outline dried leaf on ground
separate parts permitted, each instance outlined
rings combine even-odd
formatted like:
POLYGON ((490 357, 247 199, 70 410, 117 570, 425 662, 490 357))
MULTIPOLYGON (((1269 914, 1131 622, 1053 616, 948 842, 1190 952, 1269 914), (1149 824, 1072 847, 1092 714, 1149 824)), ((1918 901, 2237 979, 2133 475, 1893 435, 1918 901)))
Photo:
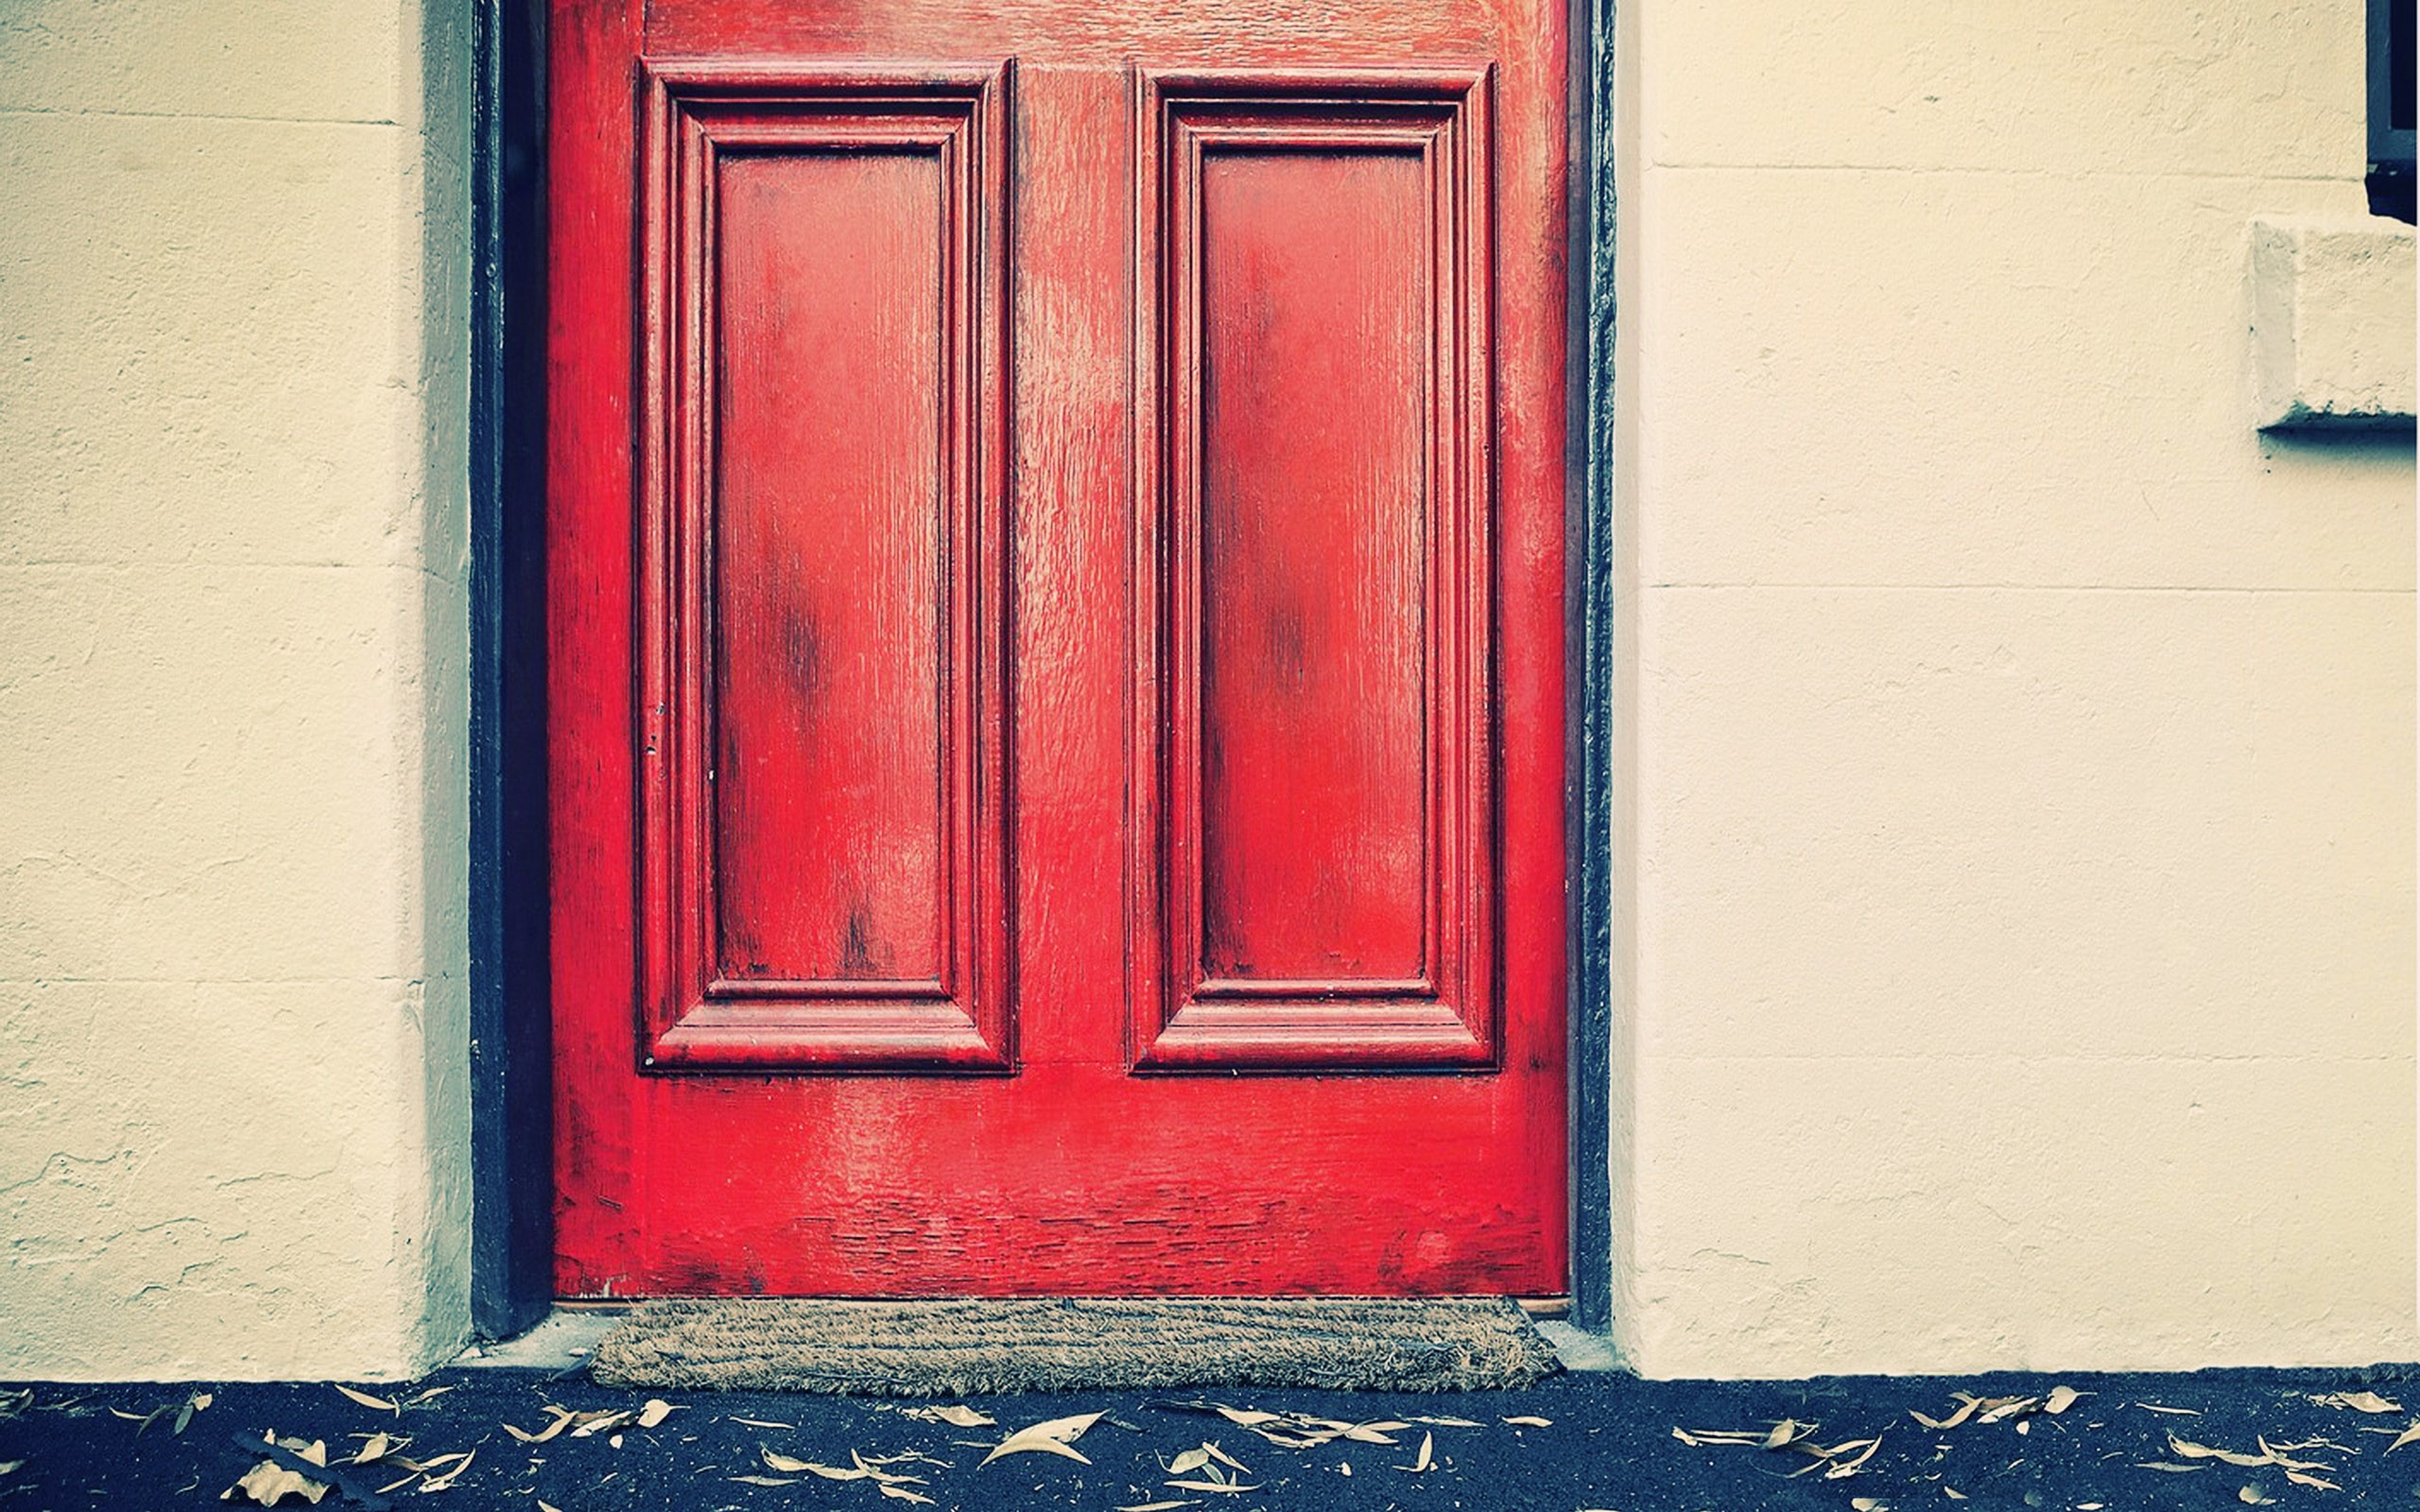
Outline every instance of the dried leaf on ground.
POLYGON ((2201 1416, 2200 1410, 2175 1407, 2149 1402, 2135 1402, 2135 1405, 2141 1409, 2157 1414, 2180 1416, 2201 1416))
POLYGON ((262 1460, 221 1495, 222 1502, 248 1499, 258 1505, 272 1506, 288 1495, 297 1495, 315 1506, 332 1487, 269 1460, 262 1460))
POLYGON ((2214 1458, 2242 1467, 2254 1467, 2273 1463, 2273 1455, 2265 1452, 2256 1455, 2218 1448, 2182 1439, 2171 1434, 2169 1437, 2169 1450, 2181 1458, 2191 1459, 2214 1458))
POLYGON ((406 1408, 424 1404, 458 1388, 448 1385, 430 1387, 423 1390, 404 1401, 402 1405, 406 1408))
POLYGON ((179 1410, 173 1428, 174 1435, 182 1435, 196 1414, 207 1409, 215 1399, 210 1392, 193 1393, 179 1410))
POLYGON ((918 1503, 933 1504, 933 1499, 893 1485, 882 1484, 878 1487, 884 1497, 918 1503))
POLYGON ((458 1464, 441 1475, 424 1480, 420 1489, 424 1492, 442 1491, 451 1487, 475 1460, 475 1451, 463 1454, 458 1464))
POLYGON ((369 1436, 349 1463, 366 1465, 381 1460, 408 1443, 409 1439, 398 1439, 382 1432, 369 1436))
POLYGON ((2289 1482, 2308 1487, 2330 1490, 2342 1490, 2342 1486, 2297 1469, 2288 1469, 2284 1472, 2289 1482))
POLYGON ((796 1479, 747 1474, 728 1478, 735 1483, 763 1486, 786 1486, 800 1484, 796 1479))
POLYGON ((1685 1430, 1675 1426, 1673 1435, 1693 1447, 1715 1447, 1743 1445, 1761 1445, 1767 1435, 1763 1431, 1701 1430, 1685 1430))
MULTIPOLYGON (((760 1458, 769 1468, 787 1472, 804 1472, 809 1469, 809 1461, 778 1453, 768 1447, 760 1445, 760 1458)), ((857 1478, 855 1472, 851 1472, 849 1478, 857 1478)))
POLYGON ((1960 1394, 1962 1405, 1947 1418, 1937 1419, 1911 1410, 1910 1416, 1926 1427, 1938 1431, 1955 1429, 1966 1421, 1981 1405, 1981 1399, 1960 1394))
POLYGON ((645 1429, 651 1429, 660 1425, 673 1411, 683 1410, 660 1399, 650 1399, 642 1407, 636 1420, 636 1426, 645 1429))
POLYGON ((401 1407, 397 1401, 369 1394, 340 1383, 333 1383, 338 1392, 360 1405, 392 1413, 400 1413, 401 1407))
POLYGON ((1163 1500, 1116 1507, 1114 1512, 1172 1512, 1176 1509, 1195 1505, 1193 1502, 1183 1500, 1163 1500))
POLYGON ((780 1430, 794 1430, 796 1425, 788 1423, 735 1417, 726 1420, 734 1423, 755 1428, 780 1430))
POLYGON ((1400 1470, 1411 1473, 1422 1473, 1433 1467, 1433 1433, 1425 1433, 1412 1465, 1393 1467, 1400 1470))
POLYGON ((1769 1451, 1786 1448, 1795 1439, 1804 1437, 1812 1433, 1816 1425, 1802 1425, 1790 1418, 1785 1418, 1772 1426, 1759 1446, 1769 1451))
POLYGON ((2044 1402, 2042 1411, 2053 1417, 2062 1414, 2074 1404, 2083 1394, 2068 1386, 2063 1384, 2053 1388, 2044 1402))
POLYGON ((874 1481, 885 1486, 925 1484, 922 1477, 892 1473, 875 1467, 895 1462, 895 1460, 870 1461, 853 1448, 851 1456, 854 1467, 874 1481))
POLYGON ((1850 1505, 1854 1512, 1888 1512, 1887 1503, 1877 1497, 1858 1497, 1851 1499, 1850 1505))
POLYGON ((1438 1416, 1412 1418, 1412 1422, 1434 1426, 1466 1428, 1477 1428, 1484 1425, 1473 1420, 1455 1417, 1438 1416))
POLYGON ((16 1460, 0 1461, 0 1475, 6 1475, 13 1472, 22 1467, 26 1462, 20 1459, 16 1460))
POLYGON ((908 1409, 904 1415, 916 1420, 936 1421, 961 1428, 971 1428, 995 1425, 996 1419, 979 1411, 961 1404, 908 1409))
POLYGON ((825 1480, 849 1481, 873 1478, 873 1472, 864 1468, 848 1468, 833 1467, 779 1453, 760 1445, 760 1455, 767 1468, 786 1473, 809 1473, 825 1480))
POLYGON ((1092 1462, 1070 1446, 1105 1414, 1096 1412, 1043 1421, 1013 1433, 991 1451, 980 1464, 986 1464, 1009 1454, 1036 1452, 1053 1453, 1086 1464, 1092 1462))
MULTIPOLYGON (((1825 1469, 1824 1479, 1840 1479, 1855 1474, 1877 1451, 1882 1437, 1878 1435, 1872 1439, 1862 1442, 1861 1451, 1851 1459, 1836 1461, 1825 1469)), ((1853 1449, 1860 1449, 1859 1443, 1854 1442, 1836 1447, 1824 1457, 1834 1458, 1853 1449)))
POLYGON ((1962 1501, 1969 1499, 1967 1495, 1945 1485, 1943 1488, 1946 1497, 1951 1500, 1962 1501))
MULTIPOLYGON (((274 1505, 287 1495, 298 1495, 315 1506, 333 1487, 333 1479, 315 1479, 272 1458, 264 1458, 221 1495, 220 1501, 237 1501, 239 1492, 258 1505, 274 1505)), ((271 1448, 284 1451, 309 1464, 320 1466, 327 1464, 324 1441, 304 1441, 295 1437, 280 1441, 274 1434, 264 1435, 264 1442, 271 1448)))
POLYGON ((2420 1442, 2420 1419, 2416 1419, 2403 1431, 2388 1447, 2385 1452, 2390 1453, 2411 1443, 2420 1442))
POLYGON ((2313 1395, 2308 1399, 2318 1404, 2377 1415, 2398 1413, 2403 1410, 2400 1404, 2369 1391, 2355 1392, 2340 1392, 2313 1395))
POLYGON ((1535 1416, 1513 1416, 1502 1418, 1503 1422, 1510 1425, 1544 1427, 1552 1425, 1552 1419, 1535 1416))
POLYGON ((2256 1486, 2246 1485, 2238 1489, 2238 1500, 2247 1504, 2256 1505, 2273 1504, 2275 1501, 2256 1486))
POLYGON ((571 1433, 573 1437, 584 1437, 612 1432, 628 1425, 636 1415, 630 1410, 602 1410, 577 1415, 571 1433))

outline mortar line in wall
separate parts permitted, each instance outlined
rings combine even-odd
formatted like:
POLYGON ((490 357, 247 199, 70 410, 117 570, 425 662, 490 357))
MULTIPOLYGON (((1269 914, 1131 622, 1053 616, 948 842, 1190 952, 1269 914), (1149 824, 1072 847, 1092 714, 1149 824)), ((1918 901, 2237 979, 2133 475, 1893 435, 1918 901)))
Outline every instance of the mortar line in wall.
POLYGON ((38 558, 21 561, 0 561, 0 571, 112 572, 116 573, 169 571, 198 569, 213 572, 327 572, 334 573, 399 571, 437 577, 450 584, 464 581, 461 573, 442 573, 424 562, 406 560, 346 562, 331 561, 229 561, 207 558, 187 558, 150 560, 92 560, 73 558, 38 558))
POLYGON ((2299 174, 2118 168, 2036 168, 1981 164, 1919 164, 1878 163, 1872 163, 1656 162, 1648 163, 1645 171, 1729 172, 1803 172, 1980 176, 2067 180, 2091 178, 2246 182, 2342 183, 2360 186, 2360 179, 2342 174, 2299 174))
POLYGON ((233 977, 111 977, 65 975, 0 977, 0 988, 26 987, 154 987, 218 988, 402 985, 424 987, 431 979, 424 975, 327 976, 282 977, 252 976, 233 977))
POLYGON ((1641 585, 1647 591, 1695 592, 1737 592, 1759 591, 1864 593, 1974 593, 2216 594, 2288 594, 2310 596, 2350 594, 2411 596, 2414 588, 2353 586, 2336 587, 2086 584, 2053 584, 1986 582, 1915 584, 1770 581, 1714 582, 1657 581, 1641 585))
POLYGON ((2152 1064, 2161 1065, 2205 1064, 2229 1065, 2411 1065, 2412 1054, 2175 1054, 2144 1052, 2100 1055, 1938 1050, 1885 1054, 1793 1054, 1750 1055, 1660 1052, 1641 1050, 1637 1058, 1663 1062, 1762 1064, 1769 1063, 1856 1063, 1936 1065, 1942 1063, 2047 1065, 2152 1064))
POLYGON ((224 124, 246 124, 354 127, 392 129, 401 124, 392 120, 318 117, 275 117, 201 112, 133 111, 99 109, 73 109, 0 105, 0 115, 202 122, 224 124))

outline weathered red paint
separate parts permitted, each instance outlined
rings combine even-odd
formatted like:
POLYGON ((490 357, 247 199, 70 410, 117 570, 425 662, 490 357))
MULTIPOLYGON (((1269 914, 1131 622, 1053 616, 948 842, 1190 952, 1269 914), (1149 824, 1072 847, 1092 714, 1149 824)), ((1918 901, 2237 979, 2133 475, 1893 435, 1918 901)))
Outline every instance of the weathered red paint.
POLYGON ((1262 6, 1252 0, 994 0, 994 4, 557 0, 552 35, 550 609, 560 1287, 568 1294, 1554 1292, 1564 1287, 1562 826, 1563 49, 1559 7, 1534 0, 1262 6))

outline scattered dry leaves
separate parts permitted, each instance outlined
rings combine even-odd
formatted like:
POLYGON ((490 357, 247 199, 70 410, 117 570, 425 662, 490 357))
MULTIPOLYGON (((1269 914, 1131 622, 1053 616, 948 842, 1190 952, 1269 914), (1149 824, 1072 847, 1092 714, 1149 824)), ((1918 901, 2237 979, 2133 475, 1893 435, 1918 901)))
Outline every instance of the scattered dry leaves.
POLYGON ((2403 1410, 2400 1404, 2370 1391, 2354 1392, 2338 1392, 2313 1395, 2308 1399, 2316 1404, 2375 1415, 2394 1414, 2403 1410))

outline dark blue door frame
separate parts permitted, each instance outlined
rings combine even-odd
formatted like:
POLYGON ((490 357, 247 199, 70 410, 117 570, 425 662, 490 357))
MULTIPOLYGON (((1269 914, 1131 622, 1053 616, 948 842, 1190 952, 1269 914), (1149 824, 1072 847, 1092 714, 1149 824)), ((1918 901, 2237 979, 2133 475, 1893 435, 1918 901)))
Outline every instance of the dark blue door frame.
MULTIPOLYGON (((552 1299, 553 1128, 548 988, 544 546, 545 365, 544 69, 547 0, 475 0, 471 477, 470 942, 474 1327, 482 1337, 510 1337, 543 1318, 552 1299)), ((1574 1323, 1599 1332, 1611 1322, 1610 1056, 1615 1010, 1611 971, 1616 876, 1611 850, 1613 711, 1613 0, 1572 0, 1571 151, 1567 563, 1567 756, 1570 1281, 1574 1323)))

